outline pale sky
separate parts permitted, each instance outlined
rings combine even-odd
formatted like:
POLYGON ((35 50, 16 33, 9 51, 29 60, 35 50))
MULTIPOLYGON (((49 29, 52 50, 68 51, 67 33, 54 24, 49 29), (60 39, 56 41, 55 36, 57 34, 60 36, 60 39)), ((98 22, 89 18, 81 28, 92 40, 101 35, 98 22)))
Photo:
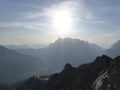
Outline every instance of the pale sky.
POLYGON ((57 38, 62 37, 62 38, 66 37, 75 38, 83 40, 86 40, 90 42, 98 44, 98 45, 106 48, 112 46, 110 45, 120 39, 120 0, 0 0, 0 44, 4 45, 5 44, 15 44, 19 45, 23 44, 30 45, 40 44, 43 45, 47 45, 51 42, 54 42, 57 38))

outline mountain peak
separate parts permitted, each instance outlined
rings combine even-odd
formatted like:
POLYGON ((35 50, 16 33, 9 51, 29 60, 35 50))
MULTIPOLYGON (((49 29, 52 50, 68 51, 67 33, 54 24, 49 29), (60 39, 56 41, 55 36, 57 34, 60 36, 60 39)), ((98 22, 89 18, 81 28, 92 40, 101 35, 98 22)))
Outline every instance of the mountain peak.
POLYGON ((65 38, 58 38, 55 42, 50 44, 50 46, 55 46, 53 45, 57 46, 62 45, 68 45, 66 46, 71 45, 69 46, 73 45, 71 46, 75 45, 77 46, 80 45, 78 46, 88 47, 86 46, 97 47, 97 48, 100 47, 95 44, 91 43, 88 42, 88 41, 77 39, 75 39, 67 37, 65 38))
POLYGON ((101 67, 105 67, 110 66, 112 61, 113 61, 113 59, 105 55, 104 55, 97 57, 94 62, 95 67, 100 66, 101 67))
POLYGON ((95 61, 97 62, 98 61, 109 61, 113 59, 105 55, 101 55, 103 56, 98 56, 95 61))
POLYGON ((67 70, 73 68, 71 64, 67 63, 66 65, 65 63, 64 70, 67 70))
POLYGON ((77 41, 88 42, 88 41, 81 40, 79 39, 75 39, 67 37, 63 38, 59 38, 54 42, 66 41, 77 41))

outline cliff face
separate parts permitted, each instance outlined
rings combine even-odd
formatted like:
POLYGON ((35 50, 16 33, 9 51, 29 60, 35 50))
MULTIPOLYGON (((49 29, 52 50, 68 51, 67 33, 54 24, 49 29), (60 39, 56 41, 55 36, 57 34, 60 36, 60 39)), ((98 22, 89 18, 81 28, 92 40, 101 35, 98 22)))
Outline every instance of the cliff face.
MULTIPOLYGON (((104 55, 100 57, 97 57, 94 62, 82 65, 77 68, 73 67, 69 64, 66 64, 63 70, 59 73, 58 73, 51 75, 48 81, 46 81, 40 78, 36 77, 31 77, 30 79, 26 80, 24 84, 16 88, 16 90, 114 90, 112 89, 106 89, 107 87, 112 88, 112 84, 108 84, 110 83, 114 83, 114 82, 113 82, 116 77, 116 75, 111 81, 108 79, 107 81, 106 78, 109 78, 113 77, 114 74, 117 75, 117 71, 113 72, 114 70, 114 69, 118 68, 120 60, 117 58, 114 60, 104 55), (107 77, 110 76, 111 74, 111 77, 107 77)), ((116 81, 115 83, 120 84, 118 82, 116 81)))
POLYGON ((120 90, 120 57, 116 57, 118 58, 115 58, 114 62, 112 62, 112 65, 106 69, 101 73, 102 74, 98 76, 100 77, 96 77, 98 78, 94 81, 93 85, 93 89, 96 90, 120 90))

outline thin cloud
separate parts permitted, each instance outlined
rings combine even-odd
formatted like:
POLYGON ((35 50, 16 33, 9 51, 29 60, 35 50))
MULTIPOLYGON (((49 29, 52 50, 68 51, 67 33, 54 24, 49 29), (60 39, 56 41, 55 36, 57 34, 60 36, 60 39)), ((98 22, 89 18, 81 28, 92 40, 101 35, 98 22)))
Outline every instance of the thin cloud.
POLYGON ((50 27, 49 24, 43 23, 38 24, 40 23, 32 23, 28 22, 30 23, 20 22, 13 22, 7 23, 9 22, 5 23, 0 23, 0 27, 5 28, 17 28, 21 27, 27 29, 38 30, 42 31, 41 27, 50 27))
POLYGON ((38 11, 34 12, 21 13, 21 16, 25 19, 32 19, 39 18, 44 16, 46 15, 42 12, 38 11))

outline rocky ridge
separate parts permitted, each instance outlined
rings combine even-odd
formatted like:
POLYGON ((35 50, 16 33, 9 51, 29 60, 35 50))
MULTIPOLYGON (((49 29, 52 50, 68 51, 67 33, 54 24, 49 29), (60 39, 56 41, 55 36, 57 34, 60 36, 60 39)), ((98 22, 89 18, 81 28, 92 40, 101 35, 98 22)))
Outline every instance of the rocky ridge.
POLYGON ((66 64, 63 70, 59 73, 58 73, 51 75, 48 81, 43 81, 45 80, 38 78, 40 77, 32 77, 32 81, 30 77, 30 79, 26 80, 24 84, 16 88, 15 90, 119 90, 120 88, 120 57, 113 59, 107 56, 103 55, 104 56, 97 57, 93 62, 81 65, 80 66, 76 68, 69 64, 66 64))

